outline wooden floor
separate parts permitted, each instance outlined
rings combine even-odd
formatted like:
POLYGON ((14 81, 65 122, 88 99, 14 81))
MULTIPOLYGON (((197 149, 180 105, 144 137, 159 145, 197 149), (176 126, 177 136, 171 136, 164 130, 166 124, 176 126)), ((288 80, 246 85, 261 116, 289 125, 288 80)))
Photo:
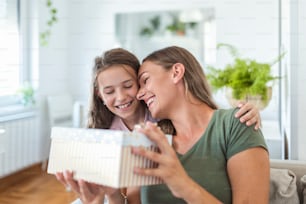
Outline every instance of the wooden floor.
POLYGON ((30 170, 24 171, 14 175, 9 178, 0 179, 0 204, 68 204, 77 198, 73 192, 67 192, 62 184, 57 181, 54 175, 50 175, 43 171, 39 168, 35 167, 30 170), (19 181, 12 184, 12 180, 16 180, 17 176, 19 181))

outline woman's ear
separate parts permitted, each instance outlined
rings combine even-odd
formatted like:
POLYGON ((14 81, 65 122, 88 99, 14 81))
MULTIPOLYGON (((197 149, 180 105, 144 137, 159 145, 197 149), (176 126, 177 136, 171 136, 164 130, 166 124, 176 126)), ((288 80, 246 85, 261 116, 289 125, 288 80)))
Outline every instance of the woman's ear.
POLYGON ((185 69, 184 65, 180 63, 177 63, 173 65, 172 70, 173 72, 172 77, 175 83, 179 82, 182 78, 183 79, 185 71, 185 69))

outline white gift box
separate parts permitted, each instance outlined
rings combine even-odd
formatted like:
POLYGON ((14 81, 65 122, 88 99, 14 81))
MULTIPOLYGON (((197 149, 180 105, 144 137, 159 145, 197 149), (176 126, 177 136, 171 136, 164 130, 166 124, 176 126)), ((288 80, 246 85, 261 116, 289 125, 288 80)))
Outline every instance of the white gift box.
MULTIPOLYGON (((51 146, 48 167, 48 173, 53 174, 67 170, 74 171, 74 179, 82 179, 86 181, 117 188, 122 187, 149 185, 158 184, 162 183, 161 179, 155 177, 138 175, 133 173, 133 169, 135 166, 145 168, 154 168, 155 163, 142 157, 135 155, 131 153, 131 146, 139 146, 156 151, 158 150, 155 144, 149 140, 146 136, 140 133, 115 130, 97 129, 71 128, 57 127, 53 127, 51 135, 51 146)), ((171 136, 167 135, 168 142, 171 144, 171 136)))

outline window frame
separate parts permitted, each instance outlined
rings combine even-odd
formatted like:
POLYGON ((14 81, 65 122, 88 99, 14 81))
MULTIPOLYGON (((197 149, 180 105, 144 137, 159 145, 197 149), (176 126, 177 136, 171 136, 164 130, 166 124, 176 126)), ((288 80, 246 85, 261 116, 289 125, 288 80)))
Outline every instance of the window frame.
MULTIPOLYGON (((26 9, 28 9, 26 5, 27 4, 25 1, 24 3, 19 0, 15 0, 12 4, 12 0, 7 0, 7 4, 11 3, 11 5, 16 4, 16 14, 18 38, 19 43, 18 48, 18 52, 17 54, 19 58, 18 61, 19 61, 18 72, 19 75, 18 84, 16 87, 21 87, 26 81, 30 81, 30 77, 29 77, 31 72, 29 67, 28 60, 30 54, 26 52, 24 52, 25 48, 28 47, 27 43, 28 43, 26 39, 28 39, 28 33, 27 22, 25 16, 26 9), (21 8, 21 6, 25 7, 26 6, 26 8, 21 8)), ((7 95, 0 96, 0 109, 4 109, 10 106, 9 110, 13 106, 17 107, 22 105, 21 102, 20 97, 17 92, 17 90, 16 89, 16 93, 7 95)), ((5 112, 7 111, 3 111, 1 112, 5 112)), ((9 5, 6 6, 9 7, 9 5)), ((20 107, 17 108, 20 109, 20 107)))

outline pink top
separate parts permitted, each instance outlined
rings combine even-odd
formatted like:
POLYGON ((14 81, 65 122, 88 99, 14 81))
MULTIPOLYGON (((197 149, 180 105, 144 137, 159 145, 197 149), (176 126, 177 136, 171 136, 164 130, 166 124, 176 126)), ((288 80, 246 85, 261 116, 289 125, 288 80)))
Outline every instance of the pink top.
MULTIPOLYGON (((121 119, 121 118, 115 115, 115 116, 110 127, 110 129, 116 130, 129 131, 131 131, 128 128, 121 119)), ((144 122, 148 121, 155 122, 158 120, 154 119, 153 119, 149 111, 146 109, 144 122)))

